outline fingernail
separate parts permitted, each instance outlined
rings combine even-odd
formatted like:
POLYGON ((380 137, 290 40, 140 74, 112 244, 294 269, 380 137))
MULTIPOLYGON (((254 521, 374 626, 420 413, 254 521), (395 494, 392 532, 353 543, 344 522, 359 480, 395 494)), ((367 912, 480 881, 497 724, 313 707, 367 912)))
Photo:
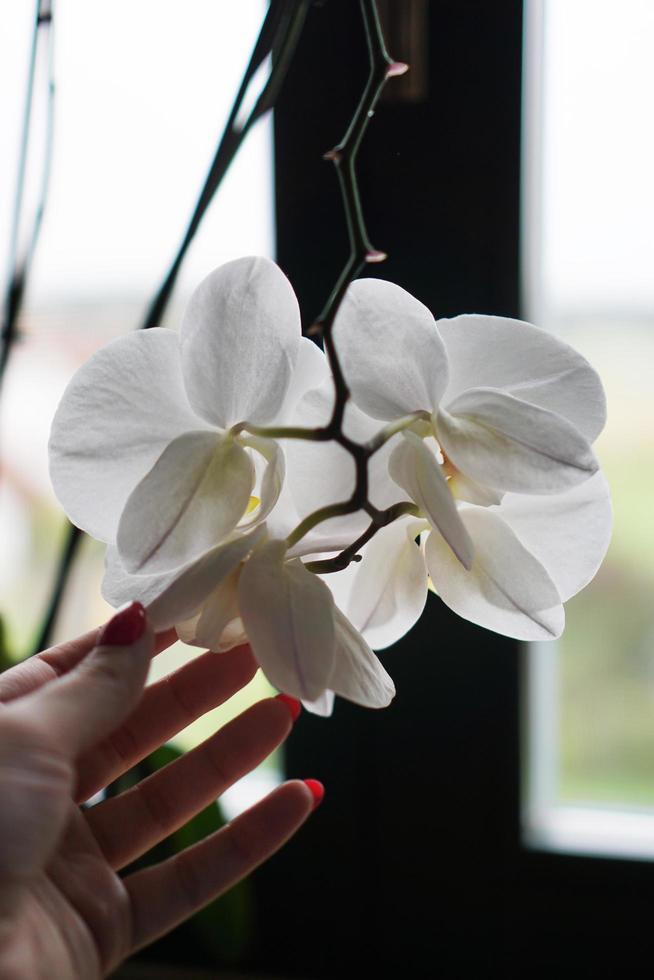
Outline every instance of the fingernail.
POLYGON ((322 801, 325 793, 325 791, 323 784, 317 780, 313 779, 304 779, 305 785, 309 788, 314 800, 313 809, 315 810, 322 801))
POLYGON ((98 637, 97 645, 120 646, 131 645, 139 639, 145 630, 146 622, 146 614, 142 605, 138 602, 130 602, 121 607, 113 617, 104 627, 98 637))
POLYGON ((282 693, 277 695, 275 699, 284 704, 289 710, 293 722, 295 722, 301 713, 301 702, 297 699, 291 696, 282 693))

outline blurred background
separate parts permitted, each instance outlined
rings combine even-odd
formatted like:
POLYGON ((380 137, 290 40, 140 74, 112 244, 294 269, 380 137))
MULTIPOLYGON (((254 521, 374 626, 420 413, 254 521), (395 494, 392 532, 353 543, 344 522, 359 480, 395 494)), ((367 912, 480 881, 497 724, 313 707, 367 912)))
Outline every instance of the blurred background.
MULTIPOLYGON (((541 931, 532 920, 519 954, 509 937, 516 894, 537 893, 532 909, 545 909, 553 882, 564 891, 573 881, 580 901, 598 880, 618 896, 625 887, 644 910, 653 876, 632 879, 654 856, 654 535, 649 478, 654 478, 654 133, 650 120, 654 81, 654 5, 648 0, 531 0, 484 5, 472 0, 381 3, 393 56, 414 64, 407 86, 381 105, 361 157, 362 191, 375 245, 390 252, 390 264, 374 271, 411 289, 441 316, 470 311, 520 315, 560 335, 584 353, 604 378, 610 420, 596 447, 615 499, 615 532, 608 558, 592 585, 567 605, 567 630, 558 645, 520 651, 465 627, 432 604, 426 622, 387 661, 405 685, 384 723, 339 708, 332 723, 301 722, 285 763, 278 757, 224 801, 227 814, 236 813, 302 761, 328 765, 354 746, 369 797, 337 803, 347 827, 331 879, 319 849, 336 849, 328 813, 319 831, 261 879, 260 895, 281 879, 295 885, 308 848, 324 890, 335 902, 349 886, 344 864, 361 851, 361 836, 347 837, 355 821, 400 860, 404 852, 373 813, 382 803, 406 815, 415 797, 397 769, 421 745, 430 774, 422 799, 444 794, 452 817, 432 825, 435 842, 458 840, 462 849, 444 862, 436 844, 429 880, 388 869, 387 889, 402 900, 424 903, 436 873, 457 892, 434 947, 445 976, 506 976, 541 931), (503 912, 477 914, 489 892, 464 837, 487 812, 496 836, 479 844, 493 869, 502 862, 503 912), (424 666, 439 709, 432 711, 408 691, 424 666), (462 935, 485 936, 487 949, 457 960, 462 935), (431 661, 436 633, 450 638, 436 668, 431 661), (577 864, 574 855, 601 855, 609 864, 577 864)), ((94 0, 59 0, 54 9, 54 138, 46 213, 0 401, 0 613, 5 664, 29 653, 48 604, 65 525, 47 478, 47 443, 50 421, 67 380, 91 352, 111 338, 138 326, 185 228, 266 10, 263 0, 221 5, 203 0, 100 4, 94 0)), ((278 255, 298 291, 307 323, 321 304, 346 252, 339 199, 320 154, 341 137, 365 75, 365 48, 355 4, 333 0, 312 6, 274 127, 270 117, 254 126, 206 216, 181 271, 164 323, 175 330, 189 292, 215 265, 244 254, 278 255)), ((0 35, 0 268, 7 269, 35 8, 27 2, 5 7, 0 35)), ((109 615, 99 591, 103 549, 84 541, 56 623, 55 639, 81 632, 109 615)), ((324 950, 308 965, 299 952, 320 934, 308 924, 295 959, 268 935, 259 910, 260 964, 297 976, 336 976, 337 953, 324 950)), ((44 63, 37 64, 22 238, 40 191, 46 120, 44 63)), ((260 676, 236 702, 181 735, 177 748, 190 747, 267 688, 260 676)), ((368 854, 352 894, 363 904, 385 864, 385 853, 368 854)), ((180 644, 156 661, 159 675, 194 653, 180 644)), ((426 975, 429 943, 424 935, 412 953, 414 975, 426 975)), ((389 937, 388 963, 406 947, 400 925, 389 937)), ((532 961, 532 972, 545 963, 565 970, 551 950, 532 961)), ((587 964, 575 976, 605 975, 587 964)), ((595 914, 614 922, 612 908, 595 914)))
MULTIPOLYGON (((110 12, 102 4, 65 0, 55 6, 53 19, 54 135, 45 215, 20 321, 20 338, 11 354, 0 402, 0 540, 2 544, 0 603, 6 655, 17 660, 31 650, 52 589, 65 532, 63 516, 51 488, 48 474, 47 443, 51 419, 67 381, 92 352, 109 340, 139 326, 147 304, 170 263, 203 182, 266 11, 264 0, 248 0, 234 7, 194 1, 180 18, 179 2, 120 4, 110 12)), ((248 254, 274 255, 272 135, 270 118, 256 126, 229 173, 186 258, 163 325, 177 328, 189 293, 210 270, 231 259, 248 254)), ((6 150, 0 161, 0 268, 6 271, 10 259, 12 216, 16 188, 35 6, 24 2, 5 12, 0 56, 1 123, 6 150)), ((107 618, 111 611, 100 595, 105 548, 88 538, 83 544, 54 627, 53 641, 90 629, 107 618)), ((27 237, 41 191, 47 111, 47 59, 40 50, 36 65, 30 137, 19 244, 27 237)), ((179 739, 184 748, 195 743, 268 689, 261 676, 231 706, 198 722, 179 739)), ((194 652, 178 643, 153 664, 153 677, 168 672, 194 652)), ((268 784, 262 774, 261 795, 268 784)))
POLYGON ((608 423, 596 446, 611 487, 616 517, 610 552, 593 584, 567 605, 567 627, 554 659, 548 650, 532 651, 531 718, 531 830, 555 844, 588 850, 640 852, 654 857, 654 825, 642 819, 654 804, 654 759, 652 729, 654 701, 654 620, 650 598, 654 584, 654 537, 649 482, 654 470, 653 391, 654 325, 654 129, 645 123, 654 86, 654 7, 645 0, 629 0, 625 3, 549 0, 526 7, 523 155, 523 270, 525 315, 575 345, 600 372, 608 397, 608 423), (636 819, 621 820, 616 810, 630 810, 636 819), (546 812, 553 803, 562 804, 557 813, 546 812), (600 805, 604 812, 589 812, 592 805, 600 805))

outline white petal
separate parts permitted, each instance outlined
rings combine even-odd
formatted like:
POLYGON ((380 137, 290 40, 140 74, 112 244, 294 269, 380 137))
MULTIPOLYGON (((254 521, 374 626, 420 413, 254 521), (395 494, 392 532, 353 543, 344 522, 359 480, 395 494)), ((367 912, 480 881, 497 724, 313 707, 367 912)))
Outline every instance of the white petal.
POLYGON ((601 472, 597 472, 590 480, 560 495, 534 496, 506 494, 497 512, 512 529, 521 541, 544 566, 555 583, 564 602, 582 589, 594 576, 607 550, 611 538, 612 512, 609 488, 601 472))
POLYGON ((240 564, 222 580, 209 596, 205 599, 201 608, 195 616, 188 620, 176 623, 176 628, 179 639, 186 643, 216 651, 220 650, 224 631, 228 625, 239 617, 238 598, 238 584, 240 569, 240 564))
POLYGON ((287 537, 300 521, 289 484, 289 480, 285 479, 276 502, 269 516, 268 526, 271 539, 281 539, 287 537))
POLYGON ((560 414, 571 422, 592 442, 603 428, 606 416, 605 396, 600 378, 586 360, 571 347, 549 333, 530 324, 508 318, 474 315, 465 315, 436 322, 444 342, 450 363, 450 378, 444 401, 449 401, 469 387, 487 387, 501 389, 526 401, 560 414))
POLYGON ((416 535, 426 526, 424 522, 408 518, 398 520, 379 531, 362 550, 362 562, 351 564, 345 571, 325 575, 324 580, 331 589, 337 604, 373 649, 382 649, 393 644, 409 631, 422 614, 427 596, 427 573, 422 552, 415 542, 416 535))
POLYGON ((117 536, 117 546, 123 563, 129 571, 150 574, 181 566, 223 540, 233 531, 248 505, 253 482, 253 468, 247 453, 229 437, 225 438, 215 432, 191 432, 177 438, 164 451, 154 466, 130 495, 120 520, 117 536))
POLYGON ((526 493, 557 493, 588 479, 598 470, 598 462, 586 438, 565 418, 528 402, 524 402, 508 394, 490 389, 470 389, 460 395, 437 415, 437 436, 444 451, 455 466, 472 479, 495 489, 526 493))
POLYGON ((121 512, 129 494, 154 463, 169 442, 186 431, 203 428, 206 424, 195 415, 189 404, 182 378, 178 335, 168 330, 155 329, 133 333, 116 339, 95 353, 77 372, 66 389, 54 419, 49 444, 51 477, 56 495, 73 523, 101 540, 113 541, 121 512))
POLYGON ((336 646, 333 668, 329 682, 329 687, 335 693, 363 706, 374 708, 386 707, 395 696, 395 688, 392 680, 376 656, 360 634, 343 614, 336 607, 335 612, 336 646))
POLYGON ((321 717, 330 717, 333 711, 335 695, 332 691, 327 690, 314 701, 302 701, 303 707, 311 713, 321 717))
POLYGON ((391 420, 417 410, 435 411, 446 386, 448 375, 447 355, 431 312, 410 294, 393 283, 374 279, 359 279, 350 285, 340 308, 334 327, 334 338, 341 357, 346 380, 351 389, 353 399, 361 409, 374 418, 391 420))
POLYGON ((297 359, 291 377, 284 401, 276 417, 269 424, 284 425, 296 424, 303 425, 303 421, 297 417, 297 408, 300 401, 308 392, 318 388, 329 382, 330 372, 326 357, 322 350, 313 341, 301 336, 297 359))
POLYGON ((255 490, 260 502, 250 517, 241 521, 241 527, 248 527, 265 520, 275 506, 280 495, 284 483, 285 469, 285 457, 280 447, 271 439, 250 436, 246 437, 239 437, 239 443, 252 449, 265 461, 262 475, 255 486, 255 490))
MULTIPOLYGON (((247 638, 240 616, 236 616, 225 625, 218 640, 213 639, 210 648, 214 653, 220 653, 228 651, 235 647, 247 645, 247 638)), ((191 645, 205 647, 205 643, 197 636, 196 629, 202 613, 200 613, 182 623, 176 623, 175 627, 180 640, 191 645)))
POLYGON ((184 567, 173 582, 148 606, 148 614, 154 624, 161 629, 187 618, 194 613, 206 598, 248 555, 265 534, 265 524, 246 535, 240 536, 225 544, 219 545, 184 567))
POLYGON ((243 568, 239 584, 239 605, 244 625, 255 656, 269 681, 280 690, 301 700, 314 701, 327 689, 334 659, 334 603, 328 588, 298 560, 285 562, 285 542, 270 541, 257 550, 243 568))
POLYGON ((179 575, 178 569, 161 574, 147 575, 137 575, 129 573, 122 563, 116 547, 110 546, 106 549, 105 562, 105 572, 101 588, 101 592, 106 601, 116 608, 132 601, 138 601, 146 607, 173 583, 179 575))
POLYGON ((235 647, 247 644, 247 637, 243 622, 239 616, 226 625, 221 636, 216 652, 225 652, 235 647))
POLYGON ((475 557, 471 571, 467 571, 458 563, 440 535, 434 531, 429 534, 425 549, 427 565, 435 590, 448 607, 465 619, 499 633, 523 640, 553 639, 561 634, 564 624, 564 612, 557 589, 545 569, 524 546, 505 522, 490 509, 468 505, 461 509, 461 516, 475 544, 475 557))
POLYGON ((128 573, 121 563, 117 550, 112 548, 107 550, 107 565, 101 593, 112 605, 118 606, 128 601, 138 600, 145 606, 153 626, 159 630, 166 629, 193 616, 207 598, 217 587, 247 556, 266 534, 265 525, 260 525, 248 534, 235 536, 229 542, 220 544, 185 566, 162 574, 152 575, 136 575, 128 573))
POLYGON ((193 616, 177 623, 175 627, 177 634, 179 640, 187 645, 196 646, 201 646, 200 642, 196 640, 196 634, 197 624, 201 614, 201 610, 193 616))
POLYGON ((459 560, 467 568, 471 568, 474 546, 459 516, 456 505, 441 466, 435 456, 418 436, 410 432, 405 432, 401 443, 394 449, 390 459, 389 470, 394 480, 407 491, 410 497, 426 515, 433 527, 439 530, 459 560))
POLYGON ((279 268, 270 260, 262 258, 244 258, 227 263, 210 274, 193 293, 184 317, 181 333, 182 366, 189 399, 199 415, 222 428, 247 420, 253 423, 264 424, 273 419, 282 406, 297 357, 301 333, 300 313, 292 287, 279 268))
POLYGON ((469 478, 459 471, 456 471, 449 481, 449 487, 455 499, 483 506, 490 506, 500 504, 505 493, 495 490, 469 478))

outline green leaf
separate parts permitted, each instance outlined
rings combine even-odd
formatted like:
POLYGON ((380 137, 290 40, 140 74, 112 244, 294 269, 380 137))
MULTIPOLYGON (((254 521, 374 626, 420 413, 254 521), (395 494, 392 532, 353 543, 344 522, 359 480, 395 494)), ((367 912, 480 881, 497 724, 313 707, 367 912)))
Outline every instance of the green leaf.
POLYGON ((6 630, 3 619, 0 615, 0 673, 13 665, 13 662, 9 655, 7 645, 6 630))

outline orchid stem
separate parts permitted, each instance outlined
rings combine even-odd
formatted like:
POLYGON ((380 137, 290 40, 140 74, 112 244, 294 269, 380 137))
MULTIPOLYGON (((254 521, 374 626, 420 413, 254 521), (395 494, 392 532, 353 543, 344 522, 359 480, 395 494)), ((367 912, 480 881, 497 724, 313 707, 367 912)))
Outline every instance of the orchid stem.
POLYGON ((359 509, 358 505, 353 504, 351 500, 330 505, 320 508, 310 514, 300 522, 287 539, 287 548, 291 548, 296 544, 317 525, 332 518, 349 514, 359 509))
POLYGON ((230 433, 235 436, 244 431, 257 437, 275 439, 292 439, 312 441, 325 441, 325 428, 316 428, 285 426, 273 427, 259 426, 244 422, 237 424, 230 429, 230 433))
POLYGON ((342 141, 325 154, 325 158, 332 161, 336 168, 344 209, 350 247, 350 254, 332 290, 326 305, 312 329, 312 333, 322 335, 334 380, 335 400, 332 418, 332 425, 342 426, 345 406, 351 395, 342 371, 338 353, 332 338, 332 328, 341 304, 350 283, 359 273, 367 261, 379 262, 387 256, 374 248, 369 240, 360 199, 356 169, 357 156, 362 139, 382 90, 395 65, 386 49, 377 11, 376 0, 360 0, 367 42, 370 70, 363 93, 342 141))
POLYGON ((411 515, 418 516, 419 511, 416 505, 408 501, 404 501, 395 504, 383 511, 377 511, 367 529, 347 548, 338 555, 331 559, 321 560, 306 563, 307 569, 315 573, 326 574, 343 570, 348 567, 351 562, 361 560, 358 552, 377 532, 381 528, 393 522, 401 516, 411 515))
POLYGON ((317 510, 302 521, 287 539, 293 545, 320 522, 334 516, 347 514, 362 510, 374 515, 368 530, 337 557, 326 561, 308 563, 307 568, 331 571, 347 567, 351 561, 357 560, 357 552, 375 533, 413 505, 406 503, 389 508, 385 511, 377 511, 369 500, 368 460, 394 434, 424 416, 420 413, 386 427, 367 444, 350 439, 343 430, 345 410, 350 394, 333 336, 333 326, 350 282, 360 273, 365 264, 383 261, 387 254, 374 248, 369 240, 359 193, 356 165, 360 145, 386 81, 391 77, 404 73, 409 66, 393 61, 386 49, 375 0, 360 0, 369 57, 369 73, 362 95, 342 141, 324 155, 334 163, 339 181, 347 228, 350 252, 322 312, 308 332, 314 336, 322 336, 334 383, 334 402, 330 421, 323 429, 313 430, 320 435, 299 437, 335 441, 351 454, 355 468, 355 486, 350 500, 317 510))
MULTIPOLYGON (((242 422, 235 425, 229 430, 231 435, 237 437, 242 431, 258 437, 274 439, 290 439, 312 441, 328 441, 338 439, 338 434, 334 433, 330 426, 313 428, 305 427, 283 426, 275 427, 259 426, 246 422, 242 422)), ((396 434, 408 428, 418 421, 429 421, 430 417, 429 412, 420 410, 409 414, 387 425, 366 444, 361 444, 367 455, 371 456, 379 450, 384 444, 396 434)))
POLYGON ((421 410, 409 414, 401 418, 390 423, 379 431, 367 444, 367 449, 371 457, 373 455, 395 435, 409 428, 417 422, 422 421, 429 421, 430 415, 428 411, 421 410))

